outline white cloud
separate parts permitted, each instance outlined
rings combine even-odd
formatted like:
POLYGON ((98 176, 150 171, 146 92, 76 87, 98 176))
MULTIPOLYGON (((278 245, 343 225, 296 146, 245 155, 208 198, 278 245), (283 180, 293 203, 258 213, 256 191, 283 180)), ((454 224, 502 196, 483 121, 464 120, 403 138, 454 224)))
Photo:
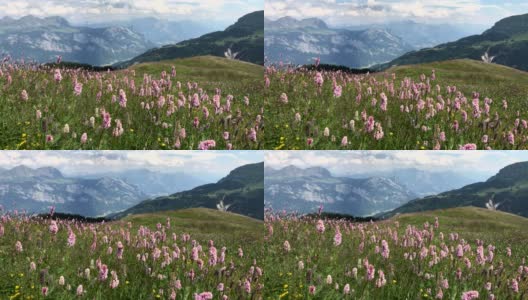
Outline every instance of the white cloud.
POLYGON ((291 165, 304 168, 317 166, 327 168, 335 175, 370 173, 374 171, 385 171, 406 168, 414 168, 433 171, 457 171, 474 175, 479 173, 489 175, 495 174, 499 169, 510 164, 521 161, 528 161, 528 153, 515 153, 511 151, 394 151, 268 151, 265 155, 265 165, 276 169, 291 165))
POLYGON ((74 23, 79 23, 91 21, 108 21, 114 19, 121 19, 146 16, 152 16, 167 19, 182 19, 200 21, 232 22, 239 17, 250 12, 263 9, 263 0, 251 0, 247 1, 237 0, 121 0, 20 0, 14 1, 0 0, 0 17, 7 16, 18 18, 29 14, 41 17, 54 16, 62 16, 74 23))
POLYGON ((323 19, 331 25, 356 25, 374 23, 383 23, 396 20, 409 19, 429 23, 452 23, 491 24, 507 16, 521 13, 522 9, 526 10, 526 3, 520 0, 512 1, 506 6, 499 2, 492 2, 488 0, 410 0, 406 1, 384 0, 350 0, 340 1, 330 0, 326 1, 314 0, 265 0, 265 13, 267 17, 274 19, 285 16, 289 16, 297 18, 317 17, 323 19))
POLYGON ((233 169, 242 165, 263 161, 263 152, 259 151, 209 151, 205 152, 195 151, 28 151, 0 151, 0 168, 10 168, 20 165, 25 165, 33 168, 46 167, 54 167, 67 174, 73 175, 86 174, 92 174, 145 168, 150 170, 168 173, 179 171, 184 171, 200 176, 201 174, 214 177, 223 176, 233 169))

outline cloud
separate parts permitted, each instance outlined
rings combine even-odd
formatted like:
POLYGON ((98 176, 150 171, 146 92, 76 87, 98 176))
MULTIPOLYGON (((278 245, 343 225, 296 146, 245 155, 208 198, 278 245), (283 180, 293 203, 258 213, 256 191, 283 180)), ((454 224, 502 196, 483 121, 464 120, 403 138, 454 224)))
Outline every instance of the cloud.
POLYGON ((373 23, 383 23, 396 20, 409 19, 429 23, 456 23, 490 24, 507 16, 518 14, 527 8, 526 3, 520 0, 510 1, 505 6, 502 1, 486 0, 411 0, 407 1, 387 0, 328 0, 324 1, 316 0, 265 0, 265 13, 267 17, 274 19, 285 16, 289 16, 297 18, 317 17, 323 19, 332 25, 357 25, 373 23))
POLYGON ((0 151, 0 168, 10 168, 20 165, 25 165, 33 168, 46 167, 54 167, 69 175, 82 175, 141 169, 145 168, 154 171, 169 173, 184 171, 199 176, 207 172, 207 176, 224 176, 233 169, 242 165, 263 161, 263 151, 236 151, 232 152, 222 151, 210 151, 206 152, 194 151, 33 151, 29 152, 21 151, 0 151))
POLYGON ((463 173, 492 175, 502 168, 510 164, 521 161, 528 161, 528 153, 515 153, 511 151, 473 151, 467 152, 457 151, 358 151, 268 151, 265 155, 265 165, 276 169, 291 165, 303 168, 312 167, 323 167, 328 169, 334 174, 338 175, 370 173, 374 171, 386 171, 407 168, 414 168, 432 171, 458 171, 463 173))
POLYGON ((253 11, 264 9, 263 0, 251 0, 247 1, 237 0, 125 0, 24 0, 10 1, 0 0, 0 17, 7 16, 18 18, 29 14, 41 17, 54 16, 62 16, 74 23, 93 21, 108 21, 114 19, 125 19, 136 17, 152 16, 167 19, 184 19, 196 21, 208 21, 212 20, 224 22, 231 22, 245 14, 253 11))

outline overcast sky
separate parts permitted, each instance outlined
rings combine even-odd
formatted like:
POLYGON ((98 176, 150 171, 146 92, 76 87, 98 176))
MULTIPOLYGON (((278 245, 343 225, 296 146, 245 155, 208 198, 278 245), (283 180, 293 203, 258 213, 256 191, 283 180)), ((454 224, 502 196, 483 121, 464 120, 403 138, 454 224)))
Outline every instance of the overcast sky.
POLYGON ((319 166, 326 168, 336 175, 348 175, 392 170, 406 168, 415 168, 423 170, 442 171, 454 171, 471 177, 486 178, 497 173, 498 170, 512 163, 523 161, 528 161, 528 151, 268 151, 265 155, 265 166, 277 169, 290 165, 294 165, 302 168, 319 166))
POLYGON ((145 168, 155 171, 167 172, 190 172, 195 176, 206 175, 208 179, 214 177, 219 178, 224 176, 237 167, 251 163, 263 162, 263 153, 259 151, 144 151, 0 151, 0 168, 10 168, 20 165, 25 165, 32 168, 45 167, 53 167, 58 169, 66 175, 85 175, 145 168))
POLYGON ((18 18, 29 14, 41 17, 52 16, 61 16, 73 23, 98 22, 149 16, 174 20, 189 20, 207 22, 212 20, 216 23, 232 23, 240 17, 250 12, 264 9, 264 0, 14 0, 0 0, 0 17, 8 16, 18 18))
POLYGON ((528 1, 523 0, 404 0, 282 0, 265 0, 265 16, 274 19, 285 16, 290 16, 298 18, 315 17, 321 18, 331 25, 356 25, 409 19, 421 22, 434 23, 467 23, 484 25, 488 26, 505 17, 513 15, 528 13, 528 1))

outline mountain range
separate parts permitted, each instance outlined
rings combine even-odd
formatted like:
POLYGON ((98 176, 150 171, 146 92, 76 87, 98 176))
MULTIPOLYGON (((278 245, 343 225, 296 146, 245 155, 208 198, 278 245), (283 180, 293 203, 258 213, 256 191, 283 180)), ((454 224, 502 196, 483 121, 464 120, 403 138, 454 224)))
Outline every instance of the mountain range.
POLYGON ((420 197, 437 194, 443 192, 459 188, 486 178, 485 175, 475 174, 470 175, 460 174, 460 172, 450 171, 429 171, 412 168, 405 168, 401 169, 396 169, 389 171, 379 171, 363 172, 359 174, 344 175, 347 177, 357 178, 374 177, 386 177, 406 187, 420 197))
POLYGON ((129 59, 155 46, 141 34, 123 26, 117 26, 94 28, 73 26, 65 19, 61 17, 54 17, 40 18, 31 15, 16 19, 5 17, 0 20, 0 53, 8 54, 15 59, 33 60, 43 63, 57 60, 57 56, 62 56, 63 61, 72 61, 94 65, 106 65, 129 59))
POLYGON ((225 53, 228 49, 237 54, 236 58, 240 60, 262 65, 264 62, 264 31, 263 27, 264 23, 264 11, 257 11, 239 18, 236 23, 228 27, 223 31, 212 32, 196 38, 152 49, 128 61, 122 62, 115 65, 117 67, 126 67, 138 63, 196 56, 209 55, 225 57, 225 53))
POLYGON ((522 70, 528 71, 528 34, 528 14, 513 16, 500 20, 491 28, 478 35, 474 35, 463 38, 456 41, 437 45, 433 47, 407 53, 385 65, 380 67, 385 68, 396 65, 416 64, 437 61, 466 58, 478 60, 487 52, 489 56, 495 57, 493 62, 522 70))
POLYGON ((135 32, 142 34, 148 41, 152 42, 155 46, 159 46, 176 43, 185 40, 198 37, 202 35, 213 31, 221 25, 219 25, 212 23, 206 23, 196 22, 191 20, 175 21, 163 19, 159 19, 154 17, 146 17, 144 18, 137 18, 125 20, 94 23, 88 23, 83 26, 93 28, 116 27, 125 27, 135 32))
POLYGON ((225 211, 237 213, 258 219, 263 219, 264 215, 264 163, 258 163, 241 166, 233 170, 226 176, 215 183, 203 185, 187 191, 177 193, 167 196, 159 197, 147 200, 119 213, 108 216, 114 218, 121 218, 130 215, 182 209, 197 207, 218 209, 223 206, 225 211))
POLYGON ((492 208, 503 211, 523 216, 528 218, 528 162, 520 162, 505 167, 496 174, 485 181, 468 185, 458 189, 414 200, 388 213, 382 214, 383 218, 397 214, 466 206, 472 206, 485 208, 493 203, 492 208))
POLYGON ((121 179, 127 183, 137 186, 143 193, 150 197, 156 196, 167 195, 177 192, 188 190, 200 185, 202 185, 213 181, 210 176, 202 176, 198 177, 193 175, 188 172, 182 171, 162 172, 152 171, 148 169, 134 169, 120 172, 112 172, 98 173, 88 176, 81 176, 81 178, 92 178, 109 177, 121 179))
POLYGON ((408 201, 418 197, 415 192, 389 178, 383 177, 355 178, 343 177, 334 177, 326 168, 316 167, 304 169, 293 166, 287 166, 278 170, 270 168, 265 168, 265 205, 277 211, 285 210, 291 212, 297 212, 302 214, 315 212, 319 209, 320 205, 324 205, 324 211, 335 212, 357 216, 367 216, 393 209, 402 205, 408 201))
POLYGON ((57 211, 91 217, 100 216, 123 210, 138 203, 148 197, 139 188, 120 179, 109 177, 105 177, 90 179, 64 177, 60 171, 49 167, 34 169, 21 165, 8 170, 0 170, 0 204, 7 210, 25 210, 31 213, 46 212, 50 206, 55 206, 57 211))
POLYGON ((325 64, 341 65, 356 68, 366 67, 384 62, 390 61, 409 51, 414 50, 413 46, 406 42, 401 38, 391 33, 385 29, 373 28, 358 30, 336 29, 328 27, 324 21, 314 18, 299 20, 289 17, 284 17, 274 21, 265 18, 264 52, 268 61, 298 64, 305 64, 312 63, 315 57, 319 57, 325 64))

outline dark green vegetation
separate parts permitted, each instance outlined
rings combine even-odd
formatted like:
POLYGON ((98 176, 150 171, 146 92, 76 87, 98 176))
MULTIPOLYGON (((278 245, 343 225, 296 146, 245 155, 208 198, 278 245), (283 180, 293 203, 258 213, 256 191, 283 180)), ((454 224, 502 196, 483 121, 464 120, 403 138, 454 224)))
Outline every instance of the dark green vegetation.
POLYGON ((96 66, 88 64, 79 63, 73 62, 67 62, 63 61, 60 63, 55 63, 57 62, 43 64, 46 68, 47 67, 51 69, 82 69, 82 70, 98 72, 111 71, 115 70, 115 69, 112 65, 106 66, 96 66))
POLYGON ((224 57, 227 50, 230 49, 234 53, 239 53, 237 59, 244 61, 262 65, 264 61, 264 11, 257 11, 241 17, 236 23, 228 27, 227 30, 210 33, 197 38, 185 41, 172 45, 167 45, 160 48, 154 48, 128 61, 116 64, 119 67, 126 67, 137 63, 144 62, 165 60, 169 59, 208 55, 219 56, 224 57))
POLYGON ((142 202, 120 213, 110 216, 113 218, 121 218, 128 215, 181 209, 183 208, 200 207, 216 209, 222 200, 225 206, 229 206, 226 211, 237 213, 258 219, 263 219, 264 209, 263 204, 264 192, 263 173, 264 163, 257 163, 243 166, 235 169, 228 175, 215 183, 203 185, 188 191, 176 193, 169 196, 160 197, 142 202))
POLYGON ((475 35, 464 38, 457 41, 443 44, 430 48, 426 48, 418 51, 410 52, 392 61, 385 66, 404 65, 465 58, 480 60, 482 55, 486 52, 491 56, 495 56, 494 63, 508 66, 522 70, 528 70, 528 14, 513 16, 499 21, 490 29, 479 35, 475 35))
POLYGON ((492 199, 493 204, 498 205, 496 209, 526 217, 528 217, 528 162, 522 162, 510 165, 500 170, 497 174, 486 181, 469 185, 462 188, 437 195, 414 200, 384 215, 386 217, 401 213, 415 212, 466 206, 472 206, 485 208, 487 203, 492 199))

